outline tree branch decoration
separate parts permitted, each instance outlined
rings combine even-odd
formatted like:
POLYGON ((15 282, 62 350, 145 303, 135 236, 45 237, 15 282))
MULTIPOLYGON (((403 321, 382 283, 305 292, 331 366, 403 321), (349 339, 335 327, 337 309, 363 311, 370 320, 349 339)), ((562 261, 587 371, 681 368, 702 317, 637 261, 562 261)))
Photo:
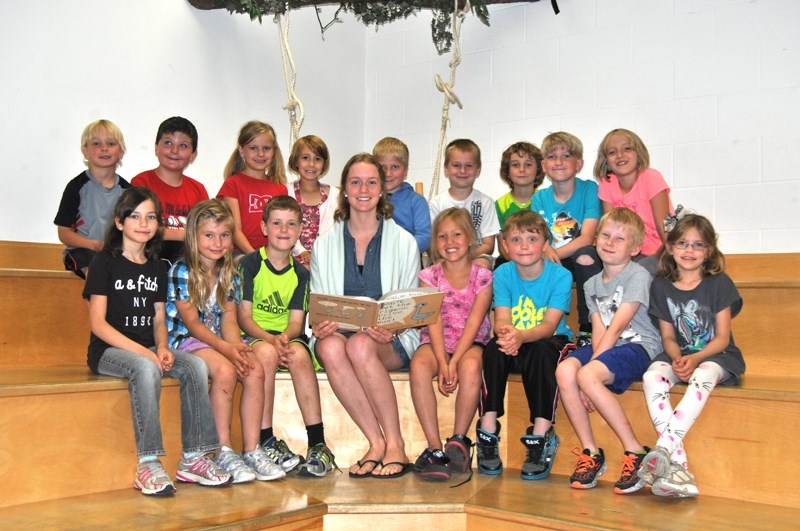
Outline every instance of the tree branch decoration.
MULTIPOLYGON (((440 55, 449 51, 453 42, 451 22, 455 3, 451 0, 407 0, 370 2, 364 1, 330 2, 307 0, 189 0, 189 4, 200 10, 225 9, 232 13, 248 14, 252 20, 262 21, 265 16, 274 17, 284 15, 288 10, 311 6, 315 8, 322 35, 334 24, 341 21, 338 16, 343 12, 351 13, 366 25, 379 26, 417 14, 421 9, 432 9, 431 27, 432 39, 437 51, 440 55), (321 20, 319 5, 339 4, 331 20, 325 23, 321 20)), ((489 17, 487 5, 492 4, 518 3, 520 0, 471 0, 472 10, 482 23, 489 26, 489 17)), ((551 0, 554 12, 559 12, 556 0, 551 0)), ((535 2, 540 0, 526 0, 530 2, 535 2)))

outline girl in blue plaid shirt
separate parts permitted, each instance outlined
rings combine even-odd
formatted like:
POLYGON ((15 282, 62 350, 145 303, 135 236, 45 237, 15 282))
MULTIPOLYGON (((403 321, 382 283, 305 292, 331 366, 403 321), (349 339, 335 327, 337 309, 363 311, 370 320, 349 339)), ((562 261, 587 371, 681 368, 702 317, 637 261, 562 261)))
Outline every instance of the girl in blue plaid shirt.
POLYGON ((194 354, 204 360, 208 367, 211 380, 210 399, 221 447, 216 459, 217 464, 232 475, 234 484, 257 479, 263 481, 278 479, 285 476, 282 466, 274 461, 259 445, 261 419, 264 405, 264 371, 262 363, 242 339, 237 320, 236 306, 239 302, 240 282, 232 257, 234 225, 233 215, 221 200, 212 199, 196 204, 189 214, 186 225, 185 255, 169 269, 167 295, 167 319, 171 346, 194 354), (231 448, 231 429, 233 398, 237 380, 242 382, 243 389, 240 404, 240 415, 242 423, 243 455, 238 453, 231 448))

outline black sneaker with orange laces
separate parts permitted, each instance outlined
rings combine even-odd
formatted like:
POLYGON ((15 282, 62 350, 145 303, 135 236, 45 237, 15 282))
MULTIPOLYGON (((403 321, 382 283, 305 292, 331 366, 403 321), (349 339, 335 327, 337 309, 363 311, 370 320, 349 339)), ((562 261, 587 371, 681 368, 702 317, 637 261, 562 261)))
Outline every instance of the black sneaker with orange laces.
POLYGON ((615 493, 620 494, 629 494, 638 491, 646 484, 645 480, 639 477, 638 472, 643 463, 645 456, 651 451, 647 446, 642 453, 637 453, 625 451, 622 460, 622 467, 621 476, 614 486, 615 493))
POLYGON ((585 449, 581 452, 579 448, 575 447, 571 452, 579 457, 574 471, 569 479, 571 487, 577 489, 587 489, 594 488, 597 484, 597 479, 607 470, 607 465, 602 448, 598 448, 597 453, 593 454, 589 449, 585 449))

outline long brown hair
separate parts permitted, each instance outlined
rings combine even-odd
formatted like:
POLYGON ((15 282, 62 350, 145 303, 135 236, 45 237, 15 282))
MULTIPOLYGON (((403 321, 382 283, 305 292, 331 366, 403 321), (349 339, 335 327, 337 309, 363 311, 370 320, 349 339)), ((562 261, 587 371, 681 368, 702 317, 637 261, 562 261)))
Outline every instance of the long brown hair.
POLYGON ((703 275, 713 276, 724 272, 726 262, 723 254, 717 246, 718 236, 710 221, 706 217, 696 214, 686 214, 677 221, 673 229, 668 232, 665 244, 659 251, 656 275, 674 281, 679 280, 679 271, 671 251, 675 244, 684 237, 687 231, 693 228, 697 230, 706 246, 706 255, 702 268, 703 275))
POLYGON ((387 198, 385 189, 386 181, 385 174, 382 168, 375 158, 371 154, 363 152, 352 156, 345 165, 342 171, 340 186, 342 191, 339 195, 338 202, 338 206, 334 214, 334 221, 347 221, 350 217, 350 207, 347 196, 346 189, 346 181, 350 170, 353 165, 359 163, 365 163, 373 165, 376 169, 379 175, 381 186, 381 192, 377 207, 377 219, 389 219, 392 217, 393 207, 387 198))

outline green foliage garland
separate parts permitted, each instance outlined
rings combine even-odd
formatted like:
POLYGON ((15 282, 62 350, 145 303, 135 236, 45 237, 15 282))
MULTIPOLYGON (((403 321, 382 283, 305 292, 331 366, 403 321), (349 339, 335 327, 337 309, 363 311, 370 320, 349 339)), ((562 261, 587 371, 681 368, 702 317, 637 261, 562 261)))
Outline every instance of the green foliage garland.
MULTIPOLYGON (((366 2, 368 1, 341 2, 331 21, 325 24, 320 20, 320 27, 323 32, 335 22, 340 22, 338 15, 342 12, 351 12, 364 24, 378 26, 417 14, 423 8, 430 8, 434 12, 431 24, 432 38, 438 53, 442 54, 449 51, 452 44, 453 36, 451 32, 451 25, 454 2, 450 0, 404 0, 398 1, 366 2)), ((292 9, 313 5, 317 12, 318 21, 320 11, 318 3, 299 0, 282 1, 272 0, 235 0, 226 2, 225 7, 229 12, 248 14, 252 20, 262 21, 262 17, 282 15, 287 11, 287 6, 292 9)), ((471 0, 472 10, 485 25, 489 25, 488 11, 484 0, 471 0)))

